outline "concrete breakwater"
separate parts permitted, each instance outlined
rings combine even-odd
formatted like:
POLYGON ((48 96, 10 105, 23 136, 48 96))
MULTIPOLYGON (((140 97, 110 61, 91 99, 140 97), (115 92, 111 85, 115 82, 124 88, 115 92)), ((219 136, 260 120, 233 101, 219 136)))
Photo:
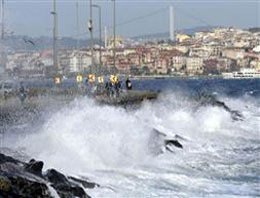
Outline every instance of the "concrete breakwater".
MULTIPOLYGON (((53 97, 57 96, 70 97, 74 97, 85 94, 87 90, 84 88, 60 88, 57 87, 53 88, 31 88, 25 91, 26 99, 28 99, 40 97, 46 97, 50 96, 53 97)), ((1 92, 0 95, 0 104, 6 103, 7 102, 11 99, 19 98, 21 95, 22 94, 18 91, 20 90, 10 90, 12 91, 1 92)))
POLYGON ((47 107, 56 106, 61 106, 71 101, 77 97, 83 96, 86 94, 86 90, 77 88, 33 88, 26 90, 25 97, 22 99, 19 90, 14 90, 3 93, 3 91, 0 95, 0 120, 6 122, 11 121, 9 120, 14 120, 16 116, 21 117, 21 112, 30 112, 34 113, 43 109, 47 107))
POLYGON ((87 96, 91 97, 99 104, 127 106, 126 105, 140 104, 144 100, 149 100, 156 99, 159 93, 148 91, 128 90, 121 90, 118 96, 113 95, 108 97, 106 90, 93 92, 84 87, 80 88, 62 88, 56 87, 54 88, 31 88, 26 90, 24 98, 21 98, 21 94, 18 90, 14 90, 4 93, 0 93, 0 120, 7 119, 7 120, 15 115, 21 115, 16 112, 33 112, 48 108, 52 106, 62 106, 67 104, 76 98, 87 96))

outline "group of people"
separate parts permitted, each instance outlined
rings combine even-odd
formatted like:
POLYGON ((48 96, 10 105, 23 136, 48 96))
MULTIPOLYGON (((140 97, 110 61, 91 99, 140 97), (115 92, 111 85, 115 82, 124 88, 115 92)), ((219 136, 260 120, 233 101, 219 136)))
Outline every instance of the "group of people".
POLYGON ((25 103, 24 102, 27 96, 27 91, 24 86, 22 82, 21 82, 19 86, 20 87, 15 90, 14 84, 13 86, 12 84, 8 86, 4 85, 3 86, 3 96, 4 100, 8 100, 9 96, 16 92, 21 102, 21 103, 25 103))
MULTIPOLYGON (((118 76, 114 75, 111 75, 109 80, 104 83, 100 83, 96 84, 88 79, 86 79, 85 84, 87 91, 90 95, 95 94, 93 95, 103 93, 107 95, 109 97, 118 97, 122 91, 122 81, 119 80, 118 76)), ((131 90, 132 88, 132 83, 130 79, 128 77, 125 81, 125 87, 127 90, 131 90)))
MULTIPOLYGON (((93 86, 93 84, 86 81, 86 86, 90 86, 89 88, 90 92, 88 90, 89 94, 91 91, 93 93, 97 91, 100 91, 104 93, 109 97, 118 97, 122 91, 122 83, 117 76, 113 76, 104 84, 102 83, 97 86, 93 86), (91 85, 92 84, 92 87, 91 85), (102 91, 103 90, 105 91, 102 91)), ((23 104, 27 97, 28 93, 23 83, 21 82, 19 87, 18 90, 18 95, 21 102, 23 104)), ((128 77, 125 81, 125 86, 126 90, 131 90, 132 88, 132 83, 130 79, 128 77)), ((3 96, 4 94, 4 99, 8 99, 7 98, 8 93, 7 90, 4 90, 3 96)))
MULTIPOLYGON (((114 96, 118 97, 119 96, 122 89, 122 81, 119 80, 118 77, 113 78, 115 79, 110 79, 110 81, 106 82, 105 86, 106 94, 109 97, 114 96)), ((127 78, 125 82, 125 86, 127 90, 131 90, 132 88, 132 84, 129 78, 127 78)))

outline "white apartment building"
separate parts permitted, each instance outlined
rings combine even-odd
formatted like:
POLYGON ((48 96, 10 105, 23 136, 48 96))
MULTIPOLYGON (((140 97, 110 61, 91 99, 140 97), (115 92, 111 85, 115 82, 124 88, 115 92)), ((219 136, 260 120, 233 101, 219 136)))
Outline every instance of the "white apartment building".
POLYGON ((187 57, 186 64, 186 68, 187 72, 191 73, 195 74, 193 73, 197 73, 199 74, 203 73, 203 59, 198 57, 187 57))
POLYGON ((83 72, 85 68, 86 70, 91 64, 91 56, 81 51, 79 52, 73 52, 69 55, 68 60, 68 64, 69 72, 83 72))
POLYGON ((187 57, 181 56, 175 56, 173 57, 172 58, 172 64, 174 71, 179 71, 186 65, 186 61, 187 57))
POLYGON ((205 46, 201 46, 199 47, 195 47, 190 49, 190 51, 189 55, 192 56, 197 56, 205 59, 209 58, 212 54, 213 53, 213 49, 211 47, 205 46))

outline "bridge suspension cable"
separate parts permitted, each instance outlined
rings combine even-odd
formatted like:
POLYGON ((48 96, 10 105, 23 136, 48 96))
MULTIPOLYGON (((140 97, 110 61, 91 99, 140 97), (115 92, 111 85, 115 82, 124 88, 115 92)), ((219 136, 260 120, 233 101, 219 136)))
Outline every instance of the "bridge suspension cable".
POLYGON ((189 17, 198 21, 199 22, 208 26, 215 26, 213 25, 207 21, 199 17, 194 14, 190 14, 193 12, 189 12, 175 5, 174 4, 174 8, 177 10, 178 10, 185 15, 189 17))
MULTIPOLYGON (((116 24, 116 27, 123 26, 140 20, 156 15, 168 9, 168 7, 164 7, 166 8, 162 8, 157 10, 144 15, 135 17, 131 19, 121 22, 116 24)), ((70 37, 83 36, 89 34, 88 32, 84 31, 83 33, 71 35, 66 36, 66 37, 70 37)), ((107 29, 111 29, 114 27, 112 26, 107 26, 107 29)), ((99 29, 94 30, 96 31, 92 31, 95 32, 99 32, 99 29)), ((100 29, 103 31, 104 31, 104 28, 100 29)))

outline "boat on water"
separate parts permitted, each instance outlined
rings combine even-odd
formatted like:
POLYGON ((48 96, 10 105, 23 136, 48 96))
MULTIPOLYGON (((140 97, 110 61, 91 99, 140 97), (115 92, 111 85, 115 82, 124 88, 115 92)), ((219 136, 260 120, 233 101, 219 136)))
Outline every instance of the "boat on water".
POLYGON ((222 77, 225 79, 245 79, 256 78, 260 78, 260 71, 258 70, 253 69, 249 68, 243 68, 239 71, 236 71, 232 72, 222 73, 222 77))

